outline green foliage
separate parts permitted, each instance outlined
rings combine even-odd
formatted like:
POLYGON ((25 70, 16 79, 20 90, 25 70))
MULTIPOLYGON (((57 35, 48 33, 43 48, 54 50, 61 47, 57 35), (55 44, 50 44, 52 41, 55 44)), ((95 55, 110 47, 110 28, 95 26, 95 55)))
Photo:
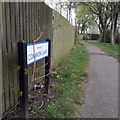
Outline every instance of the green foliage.
POLYGON ((114 42, 116 41, 115 38, 115 34, 117 34, 113 31, 116 31, 117 27, 116 22, 117 24, 118 14, 120 10, 119 11, 120 2, 87 2, 85 4, 85 2, 83 3, 86 7, 91 13, 96 15, 97 19, 94 19, 98 25, 99 27, 99 29, 101 33, 102 37, 101 41, 104 42, 106 42, 106 39, 108 43, 110 41, 109 37, 112 35, 110 34, 108 29, 112 28, 113 32, 114 35, 112 37, 114 42), (107 34, 105 37, 106 32, 107 30, 107 34), (114 24, 114 28, 113 26, 114 24))
POLYGON ((15 64, 13 66, 14 72, 18 72, 20 68, 20 66, 15 64))
POLYGON ((79 41, 83 40, 83 35, 81 34, 76 34, 75 39, 76 42, 78 40, 79 41))
POLYGON ((77 6, 76 13, 77 23, 79 26, 81 30, 81 33, 85 30, 91 26, 94 26, 95 24, 96 15, 92 13, 92 12, 88 10, 86 6, 84 4, 80 4, 77 6))
POLYGON ((57 100, 51 103, 51 105, 48 105, 47 110, 46 108, 46 112, 50 119, 51 118, 72 118, 73 114, 75 110, 74 106, 72 104, 69 100, 65 98, 65 99, 60 98, 60 99, 57 100))
POLYGON ((90 40, 91 38, 91 34, 84 34, 83 36, 83 40, 90 40))
POLYGON ((105 39, 106 43, 110 43, 111 39, 111 30, 109 28, 106 32, 106 39, 105 37, 106 41, 105 39))
POLYGON ((37 111, 38 110, 40 106, 38 104, 34 104, 30 106, 30 109, 33 111, 37 111))
POLYGON ((19 96, 22 96, 23 94, 22 90, 20 93, 19 91, 19 96))
MULTIPOLYGON (((46 112, 48 118, 74 118, 75 116, 75 111, 77 111, 75 105, 74 107, 74 103, 78 103, 81 104, 83 100, 84 93, 83 84, 82 86, 82 81, 87 77, 87 73, 85 70, 86 66, 87 68, 88 60, 88 54, 86 50, 83 45, 77 42, 73 49, 73 50, 69 57, 63 60, 61 63, 64 63, 67 65, 66 66, 57 72, 57 78, 60 80, 57 82, 52 84, 52 88, 53 87, 61 91, 61 97, 50 104, 45 111, 45 114, 46 112), (68 64, 66 64, 67 63, 68 61, 68 64)), ((63 64, 60 65, 63 66, 63 64)))
MULTIPOLYGON (((105 38, 104 43, 110 43, 111 41, 111 29, 107 29, 105 33, 105 38)), ((104 41, 102 40, 103 38, 102 33, 100 36, 100 41, 104 41)))
POLYGON ((13 87, 9 89, 11 90, 10 91, 14 93, 15 95, 19 95, 19 87, 13 87))

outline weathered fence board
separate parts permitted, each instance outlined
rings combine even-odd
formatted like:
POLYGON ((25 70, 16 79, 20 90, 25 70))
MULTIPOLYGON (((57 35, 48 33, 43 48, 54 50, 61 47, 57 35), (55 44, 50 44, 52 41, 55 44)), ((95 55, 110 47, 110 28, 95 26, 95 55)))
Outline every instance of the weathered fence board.
POLYGON ((3 87, 2 84, 3 86, 2 79, 2 50, 1 45, 3 37, 3 30, 2 17, 2 4, 0 1, 0 31, 1 29, 0 34, 0 120, 2 116, 2 97, 3 87))
POLYGON ((4 41, 2 43, 2 48, 3 46, 2 50, 3 54, 2 52, 3 58, 2 57, 3 61, 3 75, 4 87, 5 99, 4 97, 5 105, 4 106, 5 110, 9 109, 10 105, 10 100, 9 87, 8 72, 8 54, 7 39, 7 30, 6 15, 6 8, 7 4, 4 4, 3 22, 5 23, 3 23, 4 27, 3 25, 4 29, 4 41))
POLYGON ((6 16, 7 20, 6 18, 7 28, 7 40, 8 54, 8 78, 9 84, 8 82, 9 86, 8 84, 9 88, 10 100, 10 106, 11 108, 14 104, 14 100, 13 89, 13 84, 14 82, 13 79, 14 81, 13 76, 13 59, 12 58, 14 57, 12 53, 13 50, 12 45, 13 44, 12 37, 12 33, 13 33, 12 29, 13 27, 11 23, 11 17, 12 17, 10 12, 11 8, 10 10, 11 6, 9 5, 12 3, 7 3, 6 10, 6 16))
POLYGON ((14 17, 15 15, 15 24, 14 22, 15 26, 15 38, 14 43, 15 47, 14 45, 15 57, 14 70, 14 74, 15 78, 16 78, 14 82, 15 84, 14 83, 15 86, 14 87, 15 91, 14 89, 15 93, 15 103, 17 103, 19 96, 18 97, 19 92, 18 94, 19 88, 19 84, 18 77, 19 79, 18 74, 18 70, 16 69, 17 67, 16 68, 18 61, 18 57, 17 50, 18 52, 17 45, 17 41, 19 41, 20 37, 20 28, 19 30, 20 26, 20 21, 19 14, 20 16, 19 9, 19 3, 14 3, 14 6, 15 10, 14 8, 15 13, 14 17))
MULTIPOLYGON (((12 33, 11 34, 11 39, 12 47, 11 45, 12 49, 11 48, 12 51, 12 55, 16 55, 17 53, 16 49, 17 49, 16 39, 16 35, 14 34, 16 34, 15 23, 16 22, 15 19, 15 3, 11 3, 10 6, 11 9, 10 10, 11 26, 12 26, 11 29, 12 33)), ((17 56, 14 56, 14 59, 12 61, 12 73, 13 79, 12 77, 13 81, 13 85, 12 89, 13 87, 12 92, 16 95, 13 95, 14 99, 14 105, 17 101, 18 99, 17 95, 18 96, 17 92, 17 88, 14 86, 17 86, 17 74, 14 69, 15 64, 17 61, 17 56)))

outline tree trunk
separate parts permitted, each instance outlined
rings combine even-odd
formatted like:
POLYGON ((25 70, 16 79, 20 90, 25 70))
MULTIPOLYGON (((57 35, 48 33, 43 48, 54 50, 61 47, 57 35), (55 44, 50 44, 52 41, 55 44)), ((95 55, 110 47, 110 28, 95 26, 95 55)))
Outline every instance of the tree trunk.
POLYGON ((102 16, 100 15, 98 16, 99 18, 100 29, 101 35, 101 40, 100 40, 102 44, 105 40, 105 36, 106 32, 105 31, 105 27, 103 23, 104 23, 102 19, 102 16))
POLYGON ((118 14, 117 10, 118 12, 118 4, 116 2, 115 6, 113 3, 113 10, 114 10, 112 14, 112 20, 111 29, 112 27, 111 34, 111 44, 115 44, 116 40, 116 35, 117 37, 116 31, 117 33, 117 24, 118 14))
POLYGON ((67 20, 68 18, 68 8, 67 10, 67 20))
POLYGON ((118 13, 117 11, 116 15, 114 27, 115 27, 115 32, 114 30, 115 38, 115 42, 116 44, 117 34, 118 31, 117 26, 118 17, 118 13))
POLYGON ((115 31, 114 33, 115 29, 114 22, 112 22, 112 26, 111 35, 111 43, 112 45, 116 43, 114 42, 115 40, 115 31))
POLYGON ((104 28, 102 30, 102 38, 101 42, 104 43, 106 43, 106 33, 107 29, 105 25, 104 28))
POLYGON ((70 23, 71 13, 71 8, 69 8, 69 21, 70 23))
POLYGON ((81 29, 81 33, 82 35, 85 28, 85 24, 88 22, 86 20, 82 25, 81 29))
POLYGON ((114 35, 115 31, 114 33, 115 29, 114 22, 116 21, 114 19, 115 15, 115 11, 112 10, 116 9, 114 8, 114 4, 113 3, 111 7, 113 8, 110 10, 114 11, 112 12, 112 16, 110 17, 112 17, 111 26, 111 41, 110 42, 113 46, 115 38, 115 33, 114 35))

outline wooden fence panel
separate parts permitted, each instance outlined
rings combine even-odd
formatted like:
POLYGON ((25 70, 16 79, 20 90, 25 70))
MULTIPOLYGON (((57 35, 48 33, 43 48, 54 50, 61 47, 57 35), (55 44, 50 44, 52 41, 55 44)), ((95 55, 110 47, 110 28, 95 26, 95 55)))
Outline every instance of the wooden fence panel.
POLYGON ((11 20, 11 16, 12 18, 10 11, 11 11, 11 7, 10 4, 12 3, 7 3, 6 10, 6 16, 7 20, 6 18, 7 28, 7 39, 8 53, 8 77, 9 85, 9 89, 10 99, 9 97, 10 101, 10 106, 11 108, 14 104, 14 95, 13 90, 14 86, 13 85, 14 81, 13 76, 13 57, 14 57, 12 53, 13 51, 13 46, 12 48, 13 41, 11 41, 16 38, 14 38, 12 39, 13 27, 11 23, 12 21, 11 20))
POLYGON ((15 103, 17 103, 19 98, 18 94, 19 96, 18 90, 19 92, 19 83, 18 74, 17 65, 18 61, 18 57, 17 50, 18 52, 17 43, 19 41, 20 37, 20 16, 19 3, 15 2, 17 3, 14 3, 14 7, 15 15, 14 14, 15 18, 15 35, 14 46, 15 56, 14 71, 14 75, 16 79, 14 79, 14 87, 15 91, 14 89, 15 93, 15 103))
MULTIPOLYGON (((18 69, 18 56, 17 52, 18 50, 17 43, 19 40, 23 40, 27 42, 28 43, 33 43, 33 40, 39 37, 40 33, 40 29, 43 30, 43 27, 46 23, 46 25, 51 26, 52 24, 52 16, 49 16, 49 14, 52 14, 52 9, 51 9, 46 5, 44 3, 28 2, 13 2, 9 3, 5 2, 3 3, 2 4, 2 13, 4 40, 2 40, 2 45, 1 43, 2 51, 2 58, 3 62, 2 67, 3 73, 3 86, 2 95, 3 113, 7 111, 14 105, 18 102, 19 98, 19 88, 18 69), (49 19, 49 24, 47 23, 49 19), (47 10, 47 11, 45 10, 46 8, 47 10)), ((45 30, 42 36, 38 41, 39 42, 45 41, 48 38, 50 38, 52 31, 45 30)), ((33 87, 34 84, 33 84, 31 76, 29 76, 29 89, 33 87)), ((42 60, 37 62, 37 67, 44 65, 44 59, 42 60)), ((37 73, 36 72, 35 77, 40 77, 41 74, 37 73)), ((40 73, 44 74, 44 68, 41 73, 40 73)), ((40 79, 36 81, 34 82, 39 82, 40 80, 40 79)), ((32 67, 33 67, 33 65, 29 65, 32 67)))
MULTIPOLYGON (((1 24, 3 24, 2 30, 3 34, 2 32, 3 36, 2 34, 2 39, 4 39, 4 41, 1 40, 1 44, 2 54, 2 58, 1 62, 5 57, 5 55, 3 55, 3 49, 4 47, 2 46, 5 46, 5 38, 6 40, 5 35, 5 31, 4 33, 5 28, 3 31, 4 26, 6 29, 5 24, 5 20, 4 22, 5 18, 4 16, 5 16, 4 12, 4 8, 3 7, 4 6, 2 2, 1 4, 2 4, 2 16, 1 14, 2 18, 1 16, 2 22, 1 24)), ((5 102, 4 104, 5 100, 5 80, 3 80, 3 75, 2 78, 2 112, 5 112, 5 102)), ((3 64, 1 68, 2 68, 2 73, 4 76, 3 71, 4 69, 3 64)), ((5 52, 4 51, 4 53, 5 53, 5 52)))
MULTIPOLYGON (((62 57, 56 59, 55 61, 53 58, 57 57, 56 56, 59 57, 58 52, 62 49, 65 48, 66 52, 66 54, 64 55, 64 51, 61 52, 61 56, 64 56, 69 53, 73 45, 74 41, 74 30, 69 23, 69 22, 57 13, 55 11, 54 17, 57 17, 53 20, 53 10, 43 3, 39 2, 13 2, 9 3, 5 2, 3 3, 2 4, 2 13, 3 33, 3 37, 2 42, 0 45, 0 49, 2 49, 2 79, 3 77, 2 85, 2 105, 3 113, 7 111, 14 105, 19 101, 19 91, 18 66, 18 53, 17 55, 18 49, 17 43, 19 40, 23 40, 29 43, 33 43, 33 40, 39 38, 37 42, 42 42, 46 40, 47 39, 51 39, 54 48, 52 48, 53 55, 52 58, 53 61, 52 64, 54 68, 56 66, 58 62, 62 57), (54 20, 54 25, 57 26, 61 23, 62 25, 59 29, 53 30, 53 25, 52 20, 53 22, 54 20), (63 47, 64 45, 68 45, 69 43, 70 41, 72 44, 70 48, 63 47), (41 33, 43 33, 40 38, 39 37, 41 33), (60 45, 62 45, 62 47, 60 49, 60 45), (70 30, 72 32, 67 32, 70 30), (66 40, 66 36, 68 36, 67 38, 66 40)), ((44 80, 42 79, 38 79, 35 81, 32 80, 32 76, 30 74, 29 77, 29 83, 28 81, 29 86, 29 90, 32 88, 35 83, 40 83, 41 80, 44 80)), ((35 73, 35 77, 39 77, 43 75, 44 75, 45 71, 44 66, 41 70, 40 68, 39 71, 35 73)), ((44 65, 45 61, 44 58, 36 63, 36 68, 38 68, 44 65)), ((33 68, 33 63, 29 66, 33 68)), ((32 75, 33 71, 33 70, 29 71, 32 75)))
POLYGON ((3 83, 2 78, 3 80, 2 75, 2 50, 1 45, 3 37, 3 30, 2 17, 2 2, 0 2, 0 31, 1 29, 0 34, 0 120, 2 116, 2 98, 3 86, 2 86, 3 84, 2 81, 3 83))
POLYGON ((17 55, 16 57, 17 53, 17 46, 16 39, 17 41, 16 34, 16 29, 15 24, 16 26, 16 21, 14 20, 16 20, 15 16, 16 12, 15 14, 16 10, 15 12, 15 3, 10 3, 10 14, 11 18, 10 16, 11 20, 11 23, 10 23, 12 27, 11 28, 11 32, 12 30, 11 35, 11 41, 12 47, 11 45, 12 49, 11 48, 12 51, 12 55, 16 55, 14 57, 14 59, 12 59, 12 74, 13 78, 12 76, 13 82, 13 84, 12 91, 14 95, 13 94, 14 101, 13 99, 14 103, 15 104, 18 100, 18 91, 17 93, 18 89, 17 84, 18 86, 17 81, 18 83, 17 79, 18 79, 17 75, 18 75, 15 70, 14 67, 15 69, 16 64, 14 63, 17 63, 17 55))
POLYGON ((4 99, 5 105, 4 106, 5 110, 9 109, 10 107, 10 95, 9 91, 10 93, 9 88, 9 81, 8 77, 9 79, 8 74, 8 52, 7 37, 7 28, 8 30, 7 25, 6 18, 7 20, 6 15, 6 10, 7 4, 3 4, 4 6, 3 23, 4 21, 3 26, 4 24, 4 36, 5 34, 4 39, 2 43, 2 48, 3 46, 2 50, 2 54, 3 58, 2 57, 3 61, 3 74, 4 88, 5 98, 4 99))

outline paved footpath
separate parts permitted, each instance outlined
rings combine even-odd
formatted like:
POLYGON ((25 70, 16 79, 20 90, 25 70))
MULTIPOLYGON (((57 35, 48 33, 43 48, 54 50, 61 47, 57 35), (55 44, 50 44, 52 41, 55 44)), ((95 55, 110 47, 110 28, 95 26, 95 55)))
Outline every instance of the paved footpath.
POLYGON ((114 58, 110 56, 106 53, 102 51, 97 47, 91 44, 87 43, 84 43, 90 55, 90 59, 89 74, 88 81, 85 92, 85 101, 81 109, 81 118, 118 118, 118 61, 114 58))

